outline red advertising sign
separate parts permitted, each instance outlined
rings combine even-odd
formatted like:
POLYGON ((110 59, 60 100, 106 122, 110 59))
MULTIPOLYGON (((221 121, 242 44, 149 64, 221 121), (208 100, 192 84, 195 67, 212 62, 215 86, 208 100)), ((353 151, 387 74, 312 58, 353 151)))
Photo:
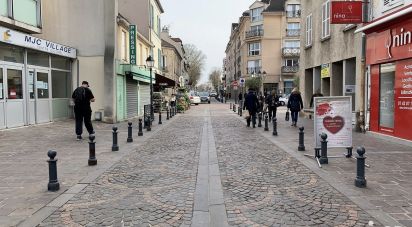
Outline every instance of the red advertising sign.
POLYGON ((331 24, 357 24, 362 23, 362 1, 332 1, 331 24))
POLYGON ((367 53, 366 62, 368 64, 374 64, 409 58, 412 58, 412 18, 390 26, 388 29, 381 31, 375 32, 367 35, 367 46, 366 55, 367 53))
POLYGON ((412 59, 400 61, 396 63, 395 93, 395 135, 407 139, 412 140, 412 135, 411 131, 412 125, 412 72, 412 59))

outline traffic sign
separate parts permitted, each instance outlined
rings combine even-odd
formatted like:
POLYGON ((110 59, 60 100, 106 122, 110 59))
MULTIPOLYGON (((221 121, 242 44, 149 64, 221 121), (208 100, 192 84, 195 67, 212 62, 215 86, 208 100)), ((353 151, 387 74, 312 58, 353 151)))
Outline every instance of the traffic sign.
POLYGON ((240 78, 239 80, 240 82, 240 84, 243 88, 245 81, 245 79, 244 78, 240 78))

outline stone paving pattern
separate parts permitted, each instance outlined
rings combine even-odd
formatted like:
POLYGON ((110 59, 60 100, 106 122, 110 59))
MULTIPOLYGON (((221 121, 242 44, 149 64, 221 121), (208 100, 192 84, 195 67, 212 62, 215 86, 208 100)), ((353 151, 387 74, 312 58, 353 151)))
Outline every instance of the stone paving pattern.
POLYGON ((203 123, 195 117, 185 117, 184 120, 180 119, 161 131, 154 137, 150 139, 134 153, 123 159, 77 195, 43 222, 40 226, 186 226, 190 226, 192 217, 193 197, 196 181, 197 167, 200 145, 201 131, 203 123))
POLYGON ((375 223, 375 227, 377 222, 348 199, 295 159, 275 146, 268 140, 254 131, 259 129, 246 128, 242 122, 230 116, 221 116, 217 113, 213 120, 213 127, 216 140, 216 144, 229 224, 239 226, 364 226, 372 219, 375 223))

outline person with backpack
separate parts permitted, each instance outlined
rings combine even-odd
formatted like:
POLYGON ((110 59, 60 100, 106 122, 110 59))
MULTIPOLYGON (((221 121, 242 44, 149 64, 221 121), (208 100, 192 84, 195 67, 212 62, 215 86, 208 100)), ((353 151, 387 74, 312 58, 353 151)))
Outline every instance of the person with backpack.
POLYGON ((247 109, 249 113, 249 117, 247 119, 247 127, 250 127, 250 123, 252 119, 252 123, 254 129, 256 125, 256 113, 258 112, 259 106, 259 101, 253 89, 251 88, 249 88, 248 93, 245 98, 245 102, 243 108, 243 110, 247 109))
POLYGON ((277 95, 275 90, 273 90, 271 94, 267 96, 266 101, 267 106, 268 104, 269 120, 270 121, 271 121, 273 115, 273 118, 276 118, 277 110, 277 108, 279 104, 279 96, 277 95))
POLYGON ((92 112, 91 108, 90 103, 95 101, 95 99, 87 81, 83 81, 81 86, 75 89, 72 95, 75 104, 74 108, 76 125, 75 123, 75 130, 77 137, 78 141, 82 139, 83 125, 83 120, 87 130, 90 135, 94 135, 94 130, 91 121, 91 116, 92 112))
POLYGON ((288 101, 287 108, 290 109, 291 112, 292 124, 291 126, 296 126, 298 119, 298 115, 301 109, 303 109, 303 103, 302 99, 301 94, 298 90, 299 89, 295 87, 292 92, 290 96, 288 101))

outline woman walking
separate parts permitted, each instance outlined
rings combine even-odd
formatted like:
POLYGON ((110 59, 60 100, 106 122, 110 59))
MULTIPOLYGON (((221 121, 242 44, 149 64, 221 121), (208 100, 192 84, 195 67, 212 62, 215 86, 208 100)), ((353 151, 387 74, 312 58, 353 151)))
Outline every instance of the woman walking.
POLYGON ((290 109, 291 112, 292 124, 291 126, 295 126, 296 127, 297 122, 299 113, 302 108, 303 110, 303 103, 301 95, 297 88, 294 88, 290 96, 288 101, 287 108, 290 109))

